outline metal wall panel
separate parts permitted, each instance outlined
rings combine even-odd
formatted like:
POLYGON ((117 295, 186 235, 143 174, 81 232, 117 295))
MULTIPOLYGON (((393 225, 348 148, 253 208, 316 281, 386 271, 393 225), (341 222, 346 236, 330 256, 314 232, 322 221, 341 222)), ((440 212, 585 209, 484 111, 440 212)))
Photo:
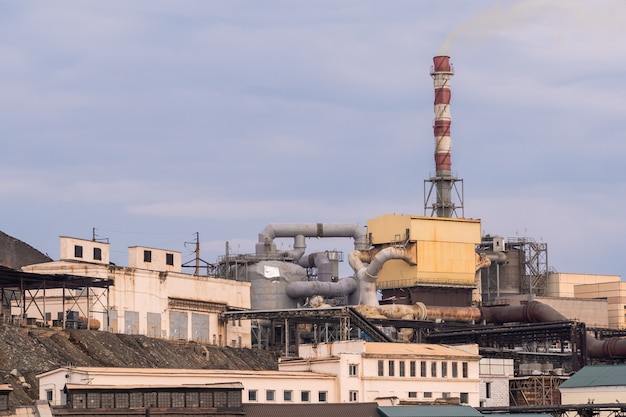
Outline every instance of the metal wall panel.
POLYGON ((147 336, 152 337, 160 338, 162 336, 161 317, 160 313, 153 313, 147 312, 147 336))
POLYGON ((125 334, 139 334, 139 313, 134 311, 126 311, 124 314, 125 334))
POLYGON ((169 337, 173 339, 188 340, 188 313, 186 312, 170 311, 170 328, 169 337))
POLYGON ((192 338, 193 340, 206 342, 209 341, 209 316, 204 314, 192 313, 192 317, 191 321, 192 327, 192 338))

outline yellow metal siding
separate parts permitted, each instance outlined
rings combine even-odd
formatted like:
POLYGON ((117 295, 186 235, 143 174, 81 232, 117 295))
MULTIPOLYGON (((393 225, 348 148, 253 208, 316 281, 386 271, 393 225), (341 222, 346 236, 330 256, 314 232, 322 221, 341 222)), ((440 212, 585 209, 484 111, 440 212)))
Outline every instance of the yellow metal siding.
POLYGON ((374 245, 384 246, 392 244, 402 240, 406 237, 406 229, 410 229, 410 242, 417 242, 417 265, 411 265, 399 260, 387 261, 378 275, 377 284, 380 288, 392 288, 422 284, 473 285, 475 281, 475 269, 476 265, 475 246, 480 243, 480 221, 469 219, 448 219, 399 215, 392 214, 379 217, 368 221, 368 229, 374 245))

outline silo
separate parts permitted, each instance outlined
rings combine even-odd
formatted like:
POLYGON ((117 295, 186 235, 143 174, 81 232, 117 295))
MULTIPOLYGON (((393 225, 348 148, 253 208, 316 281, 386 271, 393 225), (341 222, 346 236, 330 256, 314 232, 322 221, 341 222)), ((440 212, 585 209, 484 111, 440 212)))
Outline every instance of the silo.
POLYGON ((294 263, 268 260, 250 264, 238 269, 237 274, 237 280, 244 281, 249 281, 251 284, 251 309, 256 310, 285 309, 298 307, 296 300, 290 298, 286 293, 287 284, 294 281, 301 281, 307 279, 306 269, 294 263))

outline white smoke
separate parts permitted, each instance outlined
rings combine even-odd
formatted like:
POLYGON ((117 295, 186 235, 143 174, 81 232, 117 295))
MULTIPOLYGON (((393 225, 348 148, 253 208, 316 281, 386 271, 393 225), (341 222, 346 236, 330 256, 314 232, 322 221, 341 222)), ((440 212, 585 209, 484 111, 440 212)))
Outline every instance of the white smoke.
POLYGON ((626 3, 618 0, 610 0, 589 2, 585 0, 522 0, 501 2, 463 22, 452 30, 446 37, 439 49, 439 55, 449 55, 453 44, 461 43, 465 47, 472 46, 477 47, 486 42, 497 37, 523 41, 541 40, 550 43, 556 43, 579 36, 583 33, 607 36, 621 32, 621 18, 626 10, 626 3))

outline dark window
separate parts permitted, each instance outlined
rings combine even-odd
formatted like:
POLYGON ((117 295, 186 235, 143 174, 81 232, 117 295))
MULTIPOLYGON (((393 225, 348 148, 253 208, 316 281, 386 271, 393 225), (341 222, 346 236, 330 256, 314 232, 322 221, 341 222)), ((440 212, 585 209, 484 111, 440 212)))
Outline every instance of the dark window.
POLYGON ((100 393, 93 393, 93 392, 87 394, 87 408, 100 408, 100 393))
POLYGON ((448 392, 443 392, 442 394, 442 398, 450 398, 450 393, 448 392))
POLYGON ((248 395, 248 400, 251 401, 257 401, 257 391, 255 390, 249 390, 248 395))
POLYGON ((53 390, 46 390, 46 397, 47 401, 53 401, 53 390))
POLYGON ((129 408, 129 394, 125 392, 123 393, 115 393, 115 408, 129 408))
POLYGON ((487 398, 491 398, 491 382, 486 382, 485 387, 485 397, 487 398))
POLYGON ((152 254, 153 253, 149 250, 144 250, 144 262, 151 262, 152 254))
POLYGON ((378 376, 383 376, 384 374, 384 364, 383 360, 378 360, 378 376))
POLYGON ((228 403, 228 399, 227 394, 226 392, 220 392, 218 391, 214 393, 214 397, 215 407, 224 408, 222 407, 227 407, 228 403))
POLYGON ((323 402, 327 402, 327 392, 325 391, 320 391, 318 394, 318 402, 323 403, 323 402))
POLYGON ((102 393, 101 398, 101 407, 104 408, 114 408, 115 404, 114 393, 102 393))
POLYGON ((228 391, 227 396, 228 394, 228 407, 231 408, 240 408, 242 405, 241 397, 241 393, 238 391, 228 391))
POLYGON ((453 378, 457 378, 458 376, 458 363, 456 362, 452 362, 452 376, 453 378))
POLYGON ((431 365, 431 377, 436 377, 437 375, 437 364, 436 362, 432 362, 431 365))
POLYGON ((206 408, 210 408, 214 406, 213 397, 213 393, 211 392, 200 392, 200 407, 206 408))
POLYGON ((420 364, 420 373, 421 377, 426 377, 427 375, 427 366, 425 361, 421 361, 420 364))
POLYGON ((417 392, 408 392, 408 397, 411 398, 417 398, 417 392))
POLYGON ((414 361, 410 361, 410 375, 411 377, 415 377, 416 375, 416 362, 414 361))
POLYGON ((285 390, 284 393, 284 401, 292 401, 292 393, 294 393, 290 390, 285 390))
POLYGON ((309 402, 310 400, 310 391, 301 391, 301 402, 309 402))
POLYGON ((186 395, 186 407, 190 407, 195 408, 199 407, 199 393, 197 392, 187 392, 186 395))
POLYGON ((358 374, 358 364, 349 364, 349 376, 357 376, 358 374))
POLYGON ((393 360, 389 360, 388 363, 388 375, 390 376, 394 376, 395 374, 395 363, 393 360))
POLYGON ((4 395, 0 394, 0 411, 8 411, 8 395, 4 395))
POLYGON ((400 361, 399 364, 399 375, 400 377, 404 377, 405 375, 405 363, 404 361, 400 361))
POLYGON ((266 401, 274 401, 275 399, 275 391, 273 390, 266 390, 266 401))
POLYGON ((462 365, 462 377, 464 378, 468 378, 468 364, 467 362, 463 362, 462 365))
POLYGON ((461 392, 460 395, 460 402, 463 404, 467 404, 469 400, 469 396, 468 393, 461 392))
POLYGON ((75 245, 74 250, 74 254, 75 258, 82 258, 83 256, 83 247, 78 245, 75 245))
POLYGON ((131 392, 130 395, 130 407, 133 408, 139 408, 143 407, 143 393, 141 392, 131 392))
POLYGON ((94 248, 93 249, 93 259, 96 260, 102 260, 102 252, 101 248, 96 248, 98 247, 94 248))
POLYGON ((358 391, 354 390, 350 390, 352 391, 349 391, 349 401, 352 402, 357 402, 358 400, 358 391))
POLYGON ((81 409, 85 408, 86 398, 86 394, 76 394, 72 395, 72 408, 77 409, 81 409))
POLYGON ((425 398, 432 398, 432 392, 425 392, 423 393, 424 397, 425 398))
POLYGON ((446 363, 445 361, 441 363, 441 376, 444 378, 448 377, 447 376, 447 361, 446 363))
POLYGON ((174 392, 171 394, 172 402, 172 407, 178 408, 182 408, 185 407, 184 392, 174 392))
POLYGON ((173 266, 174 264, 174 254, 170 253, 166 253, 166 264, 169 265, 173 266))
POLYGON ((152 408, 157 406, 157 393, 155 392, 148 392, 144 393, 144 403, 146 408, 152 408))
POLYGON ((170 394, 169 392, 158 392, 158 407, 165 408, 169 408, 171 403, 171 399, 170 394))

